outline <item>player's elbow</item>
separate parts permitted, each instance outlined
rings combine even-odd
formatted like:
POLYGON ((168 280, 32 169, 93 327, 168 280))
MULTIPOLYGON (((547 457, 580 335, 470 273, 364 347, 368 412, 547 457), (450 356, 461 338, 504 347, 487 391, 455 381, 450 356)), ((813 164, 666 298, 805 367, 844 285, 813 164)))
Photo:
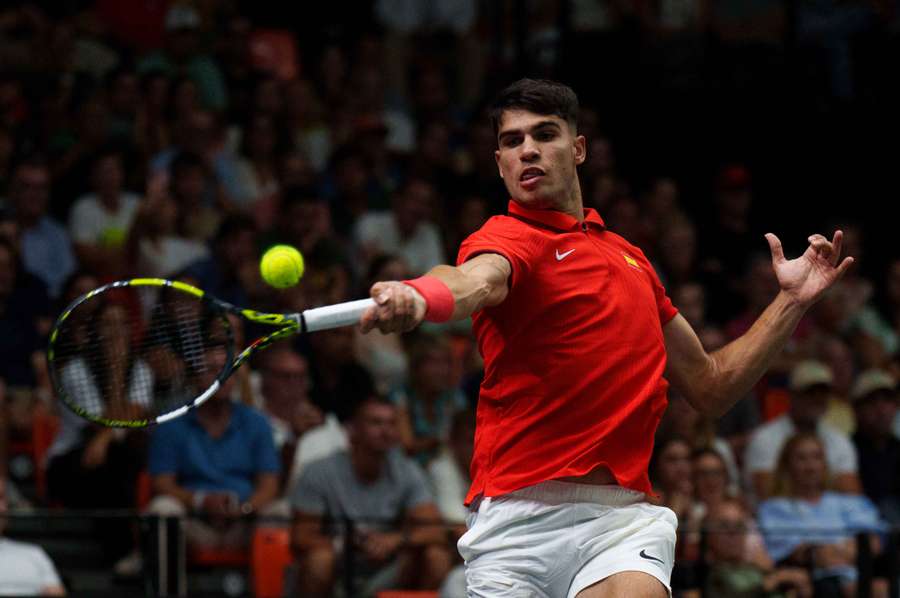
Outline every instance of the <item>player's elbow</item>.
POLYGON ((723 415, 728 410, 728 406, 732 403, 720 385, 715 384, 713 377, 698 376, 691 379, 688 384, 682 385, 679 389, 690 405, 704 417, 717 418, 723 415))

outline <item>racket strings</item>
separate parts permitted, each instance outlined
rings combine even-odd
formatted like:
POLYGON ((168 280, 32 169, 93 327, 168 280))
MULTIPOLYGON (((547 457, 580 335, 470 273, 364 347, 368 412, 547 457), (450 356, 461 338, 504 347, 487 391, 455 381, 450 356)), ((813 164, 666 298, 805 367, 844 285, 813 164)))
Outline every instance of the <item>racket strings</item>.
POLYGON ((78 305, 58 328, 51 367, 58 382, 57 387, 62 399, 77 411, 94 419, 131 420, 151 419, 174 410, 189 402, 214 381, 225 363, 211 363, 208 352, 210 345, 228 343, 227 321, 204 302, 187 294, 157 287, 134 286, 97 294, 78 305))

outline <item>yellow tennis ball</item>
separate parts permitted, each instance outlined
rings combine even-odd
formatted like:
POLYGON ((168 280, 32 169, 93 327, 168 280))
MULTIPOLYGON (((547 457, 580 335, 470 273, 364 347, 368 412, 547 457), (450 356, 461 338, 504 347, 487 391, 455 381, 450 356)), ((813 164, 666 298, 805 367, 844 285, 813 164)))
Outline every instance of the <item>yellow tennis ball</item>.
POLYGON ((296 285, 304 272, 304 261, 300 252, 292 246, 286 245, 276 245, 267 250, 262 257, 260 264, 260 271, 263 279, 271 286, 281 289, 296 285))

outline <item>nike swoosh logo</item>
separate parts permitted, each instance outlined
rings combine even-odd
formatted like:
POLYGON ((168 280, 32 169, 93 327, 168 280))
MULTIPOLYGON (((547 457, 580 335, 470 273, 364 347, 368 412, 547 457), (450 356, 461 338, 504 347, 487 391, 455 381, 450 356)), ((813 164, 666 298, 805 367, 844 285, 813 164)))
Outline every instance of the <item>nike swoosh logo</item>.
POLYGON ((562 260, 570 254, 576 250, 572 249, 561 254, 557 248, 555 256, 557 261, 561 261, 562 260))
POLYGON ((652 556, 646 554, 645 550, 641 550, 639 554, 639 556, 645 559, 658 562, 661 564, 665 565, 664 561, 656 557, 652 556))

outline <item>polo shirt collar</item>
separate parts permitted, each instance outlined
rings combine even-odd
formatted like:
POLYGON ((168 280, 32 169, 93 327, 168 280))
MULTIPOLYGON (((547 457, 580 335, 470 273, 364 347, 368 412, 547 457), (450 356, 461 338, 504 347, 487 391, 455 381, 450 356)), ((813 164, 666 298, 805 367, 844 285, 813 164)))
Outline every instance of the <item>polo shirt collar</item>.
MULTIPOLYGON (((514 200, 510 200, 508 206, 508 214, 536 222, 561 231, 572 231, 581 229, 581 225, 573 216, 554 210, 543 210, 531 209, 523 206, 514 200)), ((584 223, 601 229, 605 228, 605 223, 598 213, 593 208, 584 208, 584 223)))

